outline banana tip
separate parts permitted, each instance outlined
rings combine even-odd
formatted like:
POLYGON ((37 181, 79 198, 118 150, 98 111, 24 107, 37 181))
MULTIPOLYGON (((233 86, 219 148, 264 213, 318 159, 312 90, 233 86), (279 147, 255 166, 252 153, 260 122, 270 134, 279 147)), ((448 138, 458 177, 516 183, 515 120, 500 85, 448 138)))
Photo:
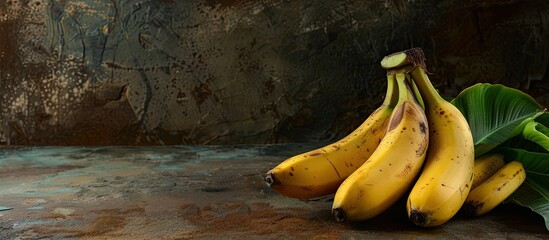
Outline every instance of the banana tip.
POLYGON ((275 182, 275 178, 271 172, 269 172, 265 175, 264 180, 267 186, 271 187, 275 182))
POLYGON ((409 218, 415 225, 420 226, 425 226, 427 222, 427 218, 425 214, 420 212, 414 211, 412 211, 409 216, 409 218))
POLYGON ((332 209, 332 213, 337 221, 340 222, 342 222, 346 220, 346 215, 343 209, 339 208, 334 208, 336 209, 332 209))

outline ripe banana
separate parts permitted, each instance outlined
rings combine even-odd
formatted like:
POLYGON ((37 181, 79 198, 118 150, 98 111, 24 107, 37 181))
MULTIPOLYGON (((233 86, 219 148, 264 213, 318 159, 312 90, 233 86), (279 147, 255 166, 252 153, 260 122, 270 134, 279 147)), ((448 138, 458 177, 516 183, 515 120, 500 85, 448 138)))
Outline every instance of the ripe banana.
POLYGON ((492 210, 510 196, 514 191, 518 189, 525 180, 526 176, 525 170, 520 162, 516 161, 511 161, 499 170, 487 180, 479 185, 479 186, 471 190, 463 206, 463 212, 468 215, 473 216, 480 216, 492 210))
MULTIPOLYGON (((474 145, 472 135, 467 121, 458 109, 441 97, 431 83, 423 67, 425 59, 414 59, 409 62, 415 65, 415 69, 411 72, 412 77, 417 85, 424 100, 427 118, 429 122, 430 140, 424 167, 417 181, 409 194, 407 204, 407 212, 410 220, 416 225, 426 227, 437 226, 446 222, 456 214, 464 202, 469 192, 473 178, 474 154, 474 145), (415 64, 418 62, 423 62, 422 64, 415 64)), ((423 54, 416 53, 411 56, 423 56, 423 54)), ((414 51, 421 51, 420 48, 414 51)))
POLYGON ((350 175, 366 161, 378 146, 384 133, 389 118, 395 105, 398 100, 397 89, 393 81, 388 81, 386 95, 383 103, 354 131, 347 136, 336 142, 315 150, 309 151, 292 157, 287 159, 271 170, 265 175, 265 179, 266 184, 276 191, 288 197, 303 199, 307 199, 325 196, 335 193, 340 184, 350 175))
POLYGON ((471 189, 473 189, 485 181, 505 165, 504 156, 501 154, 487 154, 489 155, 484 155, 476 159, 475 160, 474 164, 473 177, 473 181, 471 185, 471 189))
MULTIPOLYGON (((332 211, 337 221, 359 221, 372 218, 384 211, 392 205, 408 191, 420 170, 424 161, 429 141, 427 119, 423 110, 416 101, 410 86, 406 82, 405 74, 397 72, 396 76, 399 92, 399 100, 390 118, 386 132, 381 142, 370 158, 343 182, 336 192, 333 203, 332 211)), ((388 79, 395 79, 394 75, 389 75, 388 79)))

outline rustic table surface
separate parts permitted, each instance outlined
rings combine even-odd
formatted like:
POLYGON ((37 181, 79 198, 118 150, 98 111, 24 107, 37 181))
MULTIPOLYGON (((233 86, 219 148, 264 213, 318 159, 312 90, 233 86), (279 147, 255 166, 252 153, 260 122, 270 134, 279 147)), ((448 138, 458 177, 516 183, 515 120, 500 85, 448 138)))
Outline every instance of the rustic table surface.
POLYGON ((283 145, 132 147, 0 147, 0 239, 358 239, 372 238, 391 239, 438 239, 442 238, 475 239, 549 239, 549 233, 545 228, 543 219, 528 209, 511 204, 504 204, 485 216, 476 218, 456 217, 441 227, 425 229, 413 226, 406 217, 404 205, 401 201, 379 217, 368 221, 350 224, 337 223, 330 213, 332 199, 326 198, 307 202, 284 197, 269 189, 263 182, 263 174, 289 156, 314 148, 310 145, 283 145))

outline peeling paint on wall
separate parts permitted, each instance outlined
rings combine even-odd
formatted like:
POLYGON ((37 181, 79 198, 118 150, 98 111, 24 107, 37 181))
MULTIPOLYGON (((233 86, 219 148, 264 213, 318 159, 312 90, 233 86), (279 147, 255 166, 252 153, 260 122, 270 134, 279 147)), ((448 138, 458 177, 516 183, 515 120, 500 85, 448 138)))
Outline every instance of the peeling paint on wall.
POLYGON ((110 1, 8 0, 0 4, 0 144, 74 145, 135 145, 306 142, 330 141, 342 137, 357 127, 382 100, 385 84, 384 73, 379 66, 380 59, 386 54, 414 46, 422 47, 429 57, 428 64, 440 91, 450 97, 475 82, 496 82, 523 89, 547 105, 547 70, 549 55, 548 4, 543 1, 509 1, 484 5, 450 0, 437 3, 418 1, 220 1, 181 1, 114 0, 110 1))

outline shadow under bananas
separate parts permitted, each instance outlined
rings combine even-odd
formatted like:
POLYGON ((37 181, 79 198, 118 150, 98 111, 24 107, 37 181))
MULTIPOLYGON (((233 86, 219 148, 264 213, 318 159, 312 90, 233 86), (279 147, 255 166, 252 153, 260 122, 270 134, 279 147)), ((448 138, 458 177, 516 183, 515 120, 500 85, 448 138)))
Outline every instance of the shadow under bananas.
MULTIPOLYGON (((451 221, 439 227, 423 228, 415 226, 408 218, 406 214, 406 198, 402 198, 385 212, 372 219, 358 222, 348 222, 340 223, 343 228, 357 232, 386 232, 389 238, 399 237, 414 238, 414 236, 430 236, 434 237, 447 236, 451 236, 469 238, 490 238, 491 235, 496 236, 507 233, 520 234, 525 234, 528 239, 536 239, 539 237, 545 238, 549 233, 545 230, 544 221, 541 216, 526 208, 512 203, 501 204, 488 214, 478 217, 474 217, 476 221, 472 221, 472 217, 465 216, 462 212, 458 212, 451 221)), ((328 211, 319 212, 315 213, 334 222, 333 217, 328 211)))

